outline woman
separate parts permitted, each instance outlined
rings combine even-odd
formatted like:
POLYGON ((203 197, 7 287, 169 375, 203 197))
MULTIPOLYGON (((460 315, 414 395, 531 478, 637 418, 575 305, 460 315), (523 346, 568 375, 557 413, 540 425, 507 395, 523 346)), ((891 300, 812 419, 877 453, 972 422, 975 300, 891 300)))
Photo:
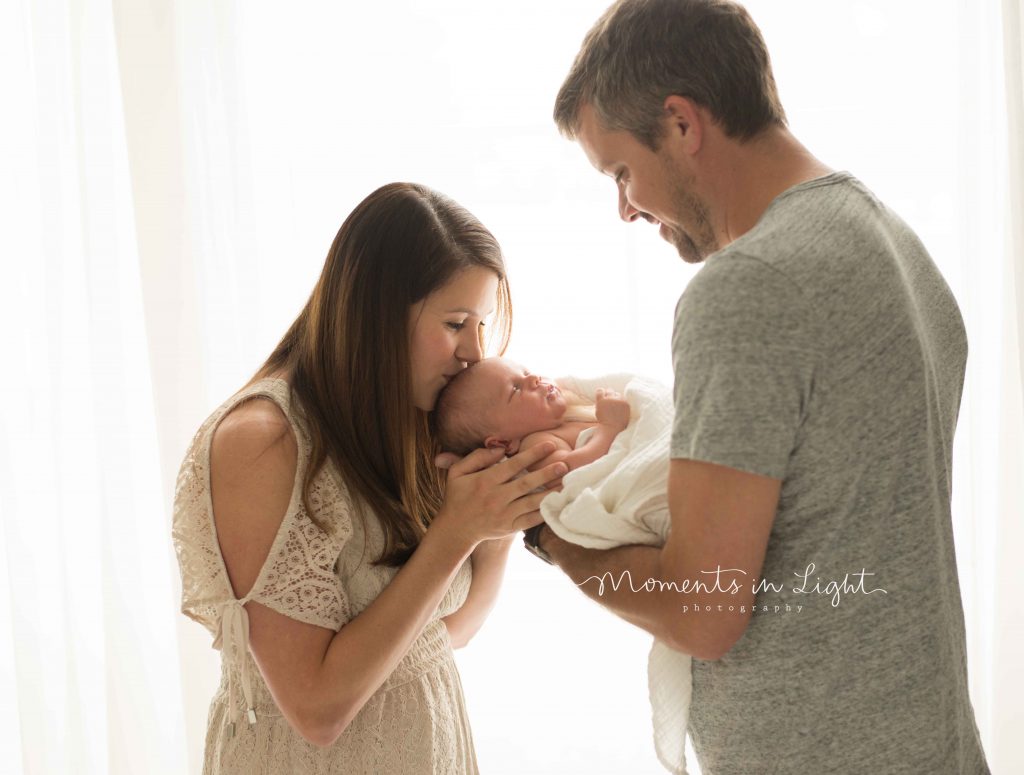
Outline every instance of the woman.
POLYGON ((222 655, 222 682, 209 711, 204 773, 461 773, 478 771, 453 652, 477 631, 495 599, 513 533, 538 523, 541 493, 532 492, 565 473, 558 464, 515 478, 553 449, 537 448, 500 463, 501 450, 478 450, 451 467, 445 483, 433 462, 437 449, 428 430, 428 414, 449 377, 482 357, 484 320, 497 308, 502 348, 507 340, 510 305, 501 252, 493 236, 464 208, 426 187, 399 183, 376 190, 354 210, 338 232, 308 304, 252 381, 211 415, 197 432, 178 477, 173 530, 183 581, 183 612, 209 628, 222 655))

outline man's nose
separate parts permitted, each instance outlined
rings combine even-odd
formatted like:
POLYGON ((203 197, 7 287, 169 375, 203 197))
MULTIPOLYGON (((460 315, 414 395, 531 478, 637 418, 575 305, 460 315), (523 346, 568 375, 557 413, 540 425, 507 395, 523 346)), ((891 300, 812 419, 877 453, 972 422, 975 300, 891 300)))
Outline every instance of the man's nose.
POLYGON ((620 218, 627 222, 631 222, 635 220, 639 217, 639 211, 631 205, 626 196, 624 188, 620 186, 618 193, 618 206, 620 218))

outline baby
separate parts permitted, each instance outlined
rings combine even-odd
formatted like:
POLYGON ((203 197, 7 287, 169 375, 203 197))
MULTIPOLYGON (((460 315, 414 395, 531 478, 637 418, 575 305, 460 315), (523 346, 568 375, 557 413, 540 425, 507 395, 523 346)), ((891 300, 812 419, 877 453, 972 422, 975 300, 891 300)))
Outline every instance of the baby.
POLYGON ((503 447, 509 456, 543 441, 554 441, 557 450, 532 468, 539 468, 554 462, 565 462, 571 471, 596 460, 607 453, 616 435, 627 428, 630 418, 630 404, 614 391, 597 389, 595 404, 589 405, 580 397, 504 358, 491 358, 477 362, 454 377, 439 397, 434 415, 435 428, 443 450, 464 455, 479 447, 503 447), (580 438, 589 428, 594 430, 580 438))
MULTIPOLYGON (((479 361, 452 379, 440 396, 432 420, 443 449, 463 455, 480 446, 504 448, 508 456, 540 441, 553 440, 557 450, 535 467, 563 460, 575 474, 564 479, 560 489, 552 487, 539 506, 544 522, 560 537, 579 546, 600 550, 629 545, 664 546, 672 526, 668 502, 668 475, 674 407, 671 388, 638 375, 608 375, 592 380, 573 380, 577 389, 596 396, 594 404, 503 358, 479 361), (630 398, 628 402, 613 390, 596 388, 610 384, 630 398)), ((685 772, 685 733, 692 690, 690 657, 657 640, 652 646, 648 663, 651 715, 661 761, 681 763, 672 772, 685 772)))

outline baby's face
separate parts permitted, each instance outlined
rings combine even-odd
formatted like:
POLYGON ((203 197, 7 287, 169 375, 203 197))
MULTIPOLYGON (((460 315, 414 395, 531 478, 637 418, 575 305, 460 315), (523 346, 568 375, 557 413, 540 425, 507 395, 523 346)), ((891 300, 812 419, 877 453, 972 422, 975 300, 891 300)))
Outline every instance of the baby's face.
POLYGON ((551 381, 531 373, 520 365, 502 358, 492 358, 479 362, 474 368, 476 380, 474 387, 486 401, 486 426, 491 429, 488 441, 494 440, 516 449, 520 440, 528 434, 558 427, 566 410, 566 401, 558 387, 551 381))

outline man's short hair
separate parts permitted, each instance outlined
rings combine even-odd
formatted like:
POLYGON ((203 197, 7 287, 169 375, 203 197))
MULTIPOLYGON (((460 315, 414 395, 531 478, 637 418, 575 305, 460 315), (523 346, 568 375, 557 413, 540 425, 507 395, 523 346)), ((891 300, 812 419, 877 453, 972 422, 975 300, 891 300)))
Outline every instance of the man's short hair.
POLYGON ((671 95, 685 96, 709 111, 728 137, 748 141, 770 126, 785 126, 786 118, 778 94, 766 45, 757 27, 743 6, 728 0, 620 0, 609 7, 589 31, 556 99, 554 118, 562 134, 574 140, 578 133, 581 107, 591 104, 604 130, 626 130, 652 150, 658 150, 663 132, 664 100, 671 95))

